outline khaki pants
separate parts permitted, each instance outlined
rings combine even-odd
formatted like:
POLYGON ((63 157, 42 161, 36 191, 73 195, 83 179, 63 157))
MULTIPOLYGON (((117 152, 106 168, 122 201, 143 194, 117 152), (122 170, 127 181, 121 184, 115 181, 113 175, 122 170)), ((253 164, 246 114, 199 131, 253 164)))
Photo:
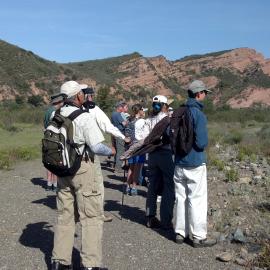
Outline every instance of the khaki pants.
POLYGON ((57 205, 58 215, 57 224, 55 228, 54 241, 54 246, 52 255, 52 259, 66 265, 70 265, 74 241, 75 225, 75 215, 78 210, 80 222, 82 227, 82 239, 81 262, 84 267, 100 267, 102 262, 102 245, 103 223, 103 202, 104 192, 103 188, 102 175, 96 174, 95 164, 90 161, 86 163, 83 161, 79 170, 75 176, 69 177, 59 177, 58 182, 59 191, 57 195, 57 205))

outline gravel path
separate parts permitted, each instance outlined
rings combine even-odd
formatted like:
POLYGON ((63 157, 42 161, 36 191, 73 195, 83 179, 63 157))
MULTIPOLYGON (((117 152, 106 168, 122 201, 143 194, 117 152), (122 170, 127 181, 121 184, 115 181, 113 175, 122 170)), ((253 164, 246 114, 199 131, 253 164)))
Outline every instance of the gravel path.
MULTIPOLYGON (((178 269, 243 269, 232 263, 223 263, 216 260, 216 255, 224 251, 226 247, 219 245, 211 248, 195 249, 186 244, 178 245, 172 241, 172 233, 166 234, 146 228, 144 224, 144 211, 146 192, 144 187, 140 188, 138 197, 125 196, 123 212, 123 219, 118 218, 121 205, 121 192, 122 188, 121 177, 113 174, 108 167, 103 167, 105 191, 105 209, 114 217, 112 223, 104 223, 103 254, 104 265, 111 270, 142 269, 167 269, 171 270, 178 269)), ((53 241, 53 225, 56 219, 56 212, 55 193, 45 191, 44 187, 45 183, 43 179, 45 172, 39 160, 18 164, 12 171, 0 171, 0 203, 1 207, 0 212, 1 216, 0 223, 0 270, 19 269, 25 270, 48 269, 53 241)), ((79 261, 80 233, 78 224, 73 255, 74 269, 78 269, 79 261)))

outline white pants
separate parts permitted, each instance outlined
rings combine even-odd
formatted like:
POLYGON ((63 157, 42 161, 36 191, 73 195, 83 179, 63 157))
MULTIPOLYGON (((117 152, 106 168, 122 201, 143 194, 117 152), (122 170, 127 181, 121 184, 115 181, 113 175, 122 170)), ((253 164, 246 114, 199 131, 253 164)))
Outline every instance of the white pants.
POLYGON ((176 217, 175 232, 185 237, 189 236, 200 240, 206 238, 207 232, 207 173, 206 166, 204 163, 202 166, 196 167, 185 167, 185 168, 175 165, 174 177, 176 198, 176 217))

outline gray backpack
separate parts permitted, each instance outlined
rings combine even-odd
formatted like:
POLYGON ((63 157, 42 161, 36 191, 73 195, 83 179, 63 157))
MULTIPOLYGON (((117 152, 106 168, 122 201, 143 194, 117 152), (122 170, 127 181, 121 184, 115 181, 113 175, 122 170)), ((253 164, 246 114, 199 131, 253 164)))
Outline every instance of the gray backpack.
POLYGON ((72 121, 81 114, 87 112, 80 109, 73 112, 67 117, 62 116, 60 113, 60 108, 55 113, 54 117, 50 121, 44 133, 44 136, 42 140, 42 161, 45 167, 51 172, 56 175, 60 177, 67 176, 74 176, 80 167, 83 154, 80 153, 79 148, 80 145, 76 144, 73 140, 73 125, 72 121))

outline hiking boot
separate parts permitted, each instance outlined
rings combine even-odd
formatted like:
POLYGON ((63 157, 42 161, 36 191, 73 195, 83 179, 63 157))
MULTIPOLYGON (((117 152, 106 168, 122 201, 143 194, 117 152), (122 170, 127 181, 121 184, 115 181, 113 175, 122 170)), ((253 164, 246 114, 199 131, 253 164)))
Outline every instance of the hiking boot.
POLYGON ((175 242, 178 244, 182 244, 184 241, 185 239, 186 238, 181 235, 177 233, 175 238, 175 242))
POLYGON ((205 247, 209 247, 214 246, 217 242, 217 240, 215 239, 208 239, 206 238, 201 240, 194 238, 193 238, 192 242, 192 246, 195 248, 205 247))
POLYGON ((134 196, 138 195, 137 189, 135 188, 131 188, 130 191, 130 196, 134 196))
POLYGON ((72 270, 72 265, 64 265, 57 261, 53 261, 51 265, 51 270, 72 270))
POLYGON ((151 228, 160 228, 161 224, 159 220, 154 216, 149 216, 151 217, 147 217, 146 227, 151 228))

